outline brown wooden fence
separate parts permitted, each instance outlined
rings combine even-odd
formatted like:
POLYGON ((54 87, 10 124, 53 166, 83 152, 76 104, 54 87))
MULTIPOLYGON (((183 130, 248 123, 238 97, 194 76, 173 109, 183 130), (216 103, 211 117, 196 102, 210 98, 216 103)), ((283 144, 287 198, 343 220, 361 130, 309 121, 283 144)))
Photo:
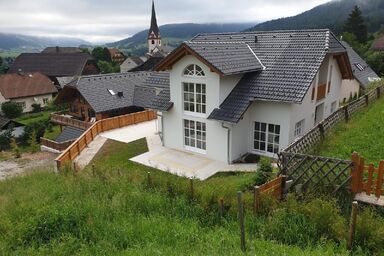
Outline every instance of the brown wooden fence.
POLYGON ((384 86, 380 86, 357 99, 344 106, 333 113, 313 128, 300 138, 291 144, 286 148, 282 150, 283 152, 294 153, 299 153, 304 154, 308 153, 312 150, 313 146, 320 142, 324 137, 335 125, 341 121, 348 122, 351 116, 357 111, 368 105, 369 103, 374 101, 379 98, 384 90, 384 86))
POLYGON ((126 115, 111 118, 100 120, 96 122, 89 128, 75 141, 56 159, 57 167, 59 169, 66 163, 73 161, 94 139, 98 134, 107 131, 114 129, 120 128, 126 126, 139 123, 156 119, 157 117, 156 112, 147 110, 146 111, 134 113, 126 115))
POLYGON ((377 169, 373 164, 365 165, 365 160, 356 153, 352 155, 352 159, 354 166, 352 174, 351 191, 356 194, 360 193, 364 193, 368 196, 374 195, 376 198, 380 198, 384 193, 383 185, 384 167, 384 161, 381 161, 377 169))
POLYGON ((75 140, 73 140, 62 142, 61 143, 51 140, 42 137, 40 138, 41 144, 42 146, 46 146, 46 147, 54 149, 58 151, 63 151, 67 149, 74 141, 75 140))
POLYGON ((50 121, 57 124, 65 126, 69 126, 74 127, 85 130, 89 129, 93 124, 93 123, 81 121, 82 120, 78 120, 64 116, 63 113, 52 113, 50 117, 50 121))

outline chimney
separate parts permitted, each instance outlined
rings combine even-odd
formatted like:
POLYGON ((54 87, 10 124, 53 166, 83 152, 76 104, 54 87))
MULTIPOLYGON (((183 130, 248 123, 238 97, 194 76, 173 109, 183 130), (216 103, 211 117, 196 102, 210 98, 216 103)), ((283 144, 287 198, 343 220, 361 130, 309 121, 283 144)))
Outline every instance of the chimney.
POLYGON ((120 91, 117 93, 118 97, 123 97, 123 93, 124 92, 120 91))
POLYGON ((258 36, 256 34, 255 39, 255 43, 259 42, 258 41, 258 36))

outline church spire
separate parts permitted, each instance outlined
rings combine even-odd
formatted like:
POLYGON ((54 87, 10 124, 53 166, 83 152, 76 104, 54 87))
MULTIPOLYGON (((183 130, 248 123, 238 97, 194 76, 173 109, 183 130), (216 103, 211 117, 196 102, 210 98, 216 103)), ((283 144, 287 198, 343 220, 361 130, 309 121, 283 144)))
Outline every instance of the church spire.
POLYGON ((155 8, 154 1, 152 1, 152 9, 151 24, 148 35, 148 39, 154 39, 152 38, 159 39, 160 39, 160 32, 157 23, 155 8))

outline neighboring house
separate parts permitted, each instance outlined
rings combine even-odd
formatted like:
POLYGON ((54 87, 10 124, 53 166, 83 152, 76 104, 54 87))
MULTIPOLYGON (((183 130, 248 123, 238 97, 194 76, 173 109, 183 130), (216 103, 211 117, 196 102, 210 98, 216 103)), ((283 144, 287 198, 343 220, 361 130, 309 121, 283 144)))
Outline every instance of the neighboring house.
POLYGON ((241 33, 207 34, 198 35, 188 42, 183 43, 157 66, 157 71, 170 71, 170 87, 160 91, 152 103, 151 108, 159 111, 159 125, 164 146, 173 149, 201 154, 209 158, 230 163, 249 153, 275 157, 277 153, 339 108, 342 79, 352 79, 353 75, 346 50, 331 32, 326 29, 311 30, 257 32, 241 33))
POLYGON ((46 76, 42 74, 36 72, 34 73, 26 73, 6 74, 0 76, 0 103, 8 101, 12 101, 20 104, 23 108, 23 112, 31 112, 33 109, 32 104, 38 104, 42 107, 46 106, 46 105, 53 97, 58 92, 52 81, 46 76))
POLYGON ((147 62, 147 57, 140 57, 134 56, 132 57, 127 57, 125 61, 120 65, 120 72, 123 73, 129 72, 131 70, 135 68, 140 65, 142 65, 146 60, 147 62))
POLYGON ((145 62, 130 70, 129 71, 129 72, 146 71, 154 71, 156 66, 157 65, 165 58, 163 57, 149 57, 145 62))
POLYGON ((57 47, 48 47, 44 49, 41 53, 80 53, 82 52, 80 48, 76 47, 61 47, 55 46, 57 47))
POLYGON ((342 41, 343 46, 346 48, 351 66, 353 71, 354 79, 347 79, 343 80, 342 85, 341 101, 344 102, 348 101, 349 99, 359 95, 360 89, 365 90, 371 82, 381 79, 372 69, 353 49, 346 41, 342 41))
POLYGON ((378 39, 374 41, 370 49, 372 51, 384 51, 384 36, 383 36, 378 39))
POLYGON ((124 62, 126 58, 124 54, 118 49, 114 48, 104 48, 104 50, 106 53, 110 62, 112 62, 116 63, 120 65, 124 62))
POLYGON ((59 104, 62 103, 68 103, 70 107, 68 114, 84 121, 91 121, 93 117, 97 120, 144 110, 156 96, 158 92, 169 86, 169 73, 160 72, 138 72, 134 73, 123 73, 88 76, 79 77, 64 87, 64 88, 58 95, 55 102, 59 104))
POLYGON ((0 134, 4 133, 7 130, 12 128, 12 136, 16 138, 20 137, 23 134, 24 130, 24 125, 15 121, 14 121, 2 116, 0 116, 0 134))
POLYGON ((60 90, 58 79, 64 77, 72 77, 86 75, 99 74, 100 71, 92 56, 87 53, 23 53, 18 56, 8 72, 8 73, 29 72, 39 72, 49 77, 60 90))

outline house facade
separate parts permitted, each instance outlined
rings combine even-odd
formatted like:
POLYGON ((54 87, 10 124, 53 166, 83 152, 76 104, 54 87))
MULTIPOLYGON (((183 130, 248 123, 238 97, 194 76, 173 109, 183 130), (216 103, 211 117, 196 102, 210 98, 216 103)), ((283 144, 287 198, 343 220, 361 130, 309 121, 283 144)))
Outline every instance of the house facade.
POLYGON ((4 102, 9 101, 15 102, 22 106, 24 113, 33 111, 33 105, 37 104, 44 108, 53 97, 53 96, 57 94, 57 90, 52 81, 46 76, 42 74, 38 73, 21 73, 19 74, 6 74, 0 76, 0 104, 4 102))
POLYGON ((170 74, 170 91, 163 91, 153 102, 152 108, 159 111, 159 125, 164 146, 175 149, 204 155, 215 160, 231 163, 239 159, 246 154, 251 153, 273 157, 280 151, 339 108, 342 79, 352 77, 352 74, 345 49, 329 30, 312 30, 310 31, 282 31, 246 33, 199 35, 189 42, 183 44, 158 65, 158 70, 168 70, 170 74))

